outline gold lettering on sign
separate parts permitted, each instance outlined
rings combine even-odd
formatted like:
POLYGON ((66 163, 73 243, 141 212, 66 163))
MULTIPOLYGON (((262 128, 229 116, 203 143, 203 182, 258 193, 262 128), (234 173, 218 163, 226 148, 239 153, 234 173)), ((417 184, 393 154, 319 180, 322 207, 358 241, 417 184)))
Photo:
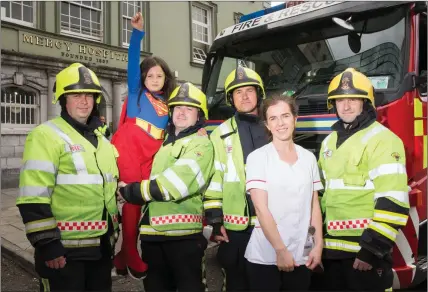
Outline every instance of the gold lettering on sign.
POLYGON ((72 43, 70 42, 66 42, 64 41, 65 46, 66 44, 67 50, 68 51, 70 51, 70 47, 72 43))
POLYGON ((44 44, 44 38, 36 36, 36 44, 40 46, 43 46, 44 44))
POLYGON ((23 36, 23 42, 25 43, 29 43, 33 44, 33 36, 29 36, 25 34, 23 36))
POLYGON ((48 47, 52 48, 53 46, 53 40, 51 39, 46 39, 46 47, 48 47))
MULTIPOLYGON (((34 35, 27 33, 22 33, 22 43, 31 45, 35 45, 53 49, 56 50, 60 50, 60 56, 64 58, 82 61, 99 63, 112 66, 117 66, 116 62, 109 63, 110 60, 128 63, 128 57, 126 52, 119 52, 88 45, 75 43, 68 41, 60 40, 47 37, 40 35, 34 35)), ((25 50, 32 52, 28 47, 24 47, 25 50)), ((44 53, 50 55, 46 50, 44 53)))

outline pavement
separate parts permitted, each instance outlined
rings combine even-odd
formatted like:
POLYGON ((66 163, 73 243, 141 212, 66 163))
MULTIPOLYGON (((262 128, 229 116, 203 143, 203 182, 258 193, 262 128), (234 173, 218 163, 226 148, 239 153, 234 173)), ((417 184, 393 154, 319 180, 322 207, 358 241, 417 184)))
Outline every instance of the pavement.
MULTIPOLYGON (((1 189, 1 216, 0 229, 2 254, 3 254, 12 259, 28 272, 36 277, 38 277, 34 269, 34 249, 26 237, 25 228, 20 215, 18 207, 16 207, 16 199, 19 192, 19 188, 13 188, 9 189, 1 189)), ((120 237, 116 245, 116 249, 120 248, 121 241, 120 237)), ((215 243, 210 242, 208 249, 215 247, 215 243)), ((120 277, 112 277, 115 279, 120 277)), ((113 276, 115 275, 113 270, 113 276)))

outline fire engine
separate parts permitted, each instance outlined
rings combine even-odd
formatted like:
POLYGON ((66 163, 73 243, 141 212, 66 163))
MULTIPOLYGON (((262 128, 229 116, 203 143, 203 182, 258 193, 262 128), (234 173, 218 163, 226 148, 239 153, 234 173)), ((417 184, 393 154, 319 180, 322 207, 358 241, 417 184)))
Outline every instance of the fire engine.
POLYGON ((295 1, 294 6, 284 4, 242 16, 239 23, 221 30, 213 42, 206 57, 202 79, 202 88, 208 97, 210 114, 208 132, 233 114, 233 109, 226 105, 223 85, 226 77, 238 64, 255 70, 263 79, 267 96, 277 92, 294 96, 299 107, 295 142, 318 155, 321 142, 331 131, 329 127, 338 120, 336 114, 327 109, 327 90, 330 80, 348 67, 355 68, 370 78, 375 89, 378 121, 398 135, 405 145, 406 153, 410 208, 408 223, 399 233, 393 250, 394 268, 393 289, 407 288, 426 281, 427 273, 427 131, 427 2, 332 2, 313 2, 295 1))

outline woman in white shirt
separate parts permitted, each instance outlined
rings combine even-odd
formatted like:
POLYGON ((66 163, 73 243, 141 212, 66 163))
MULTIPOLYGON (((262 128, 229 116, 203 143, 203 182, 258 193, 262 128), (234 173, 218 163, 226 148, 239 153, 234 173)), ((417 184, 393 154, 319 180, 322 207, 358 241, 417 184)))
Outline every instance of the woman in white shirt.
POLYGON ((251 291, 286 291, 309 290, 311 271, 320 264, 323 246, 322 229, 322 220, 317 191, 323 188, 320 180, 317 162, 314 154, 298 145, 294 144, 293 139, 297 118, 296 105, 292 97, 277 96, 264 101, 262 117, 271 136, 272 142, 252 152, 247 159, 246 172, 246 189, 250 192, 256 211, 258 221, 253 231, 246 250, 245 256, 248 262, 247 270, 251 291), (304 250, 308 235, 308 230, 312 225, 315 229, 313 249, 304 256, 304 250))

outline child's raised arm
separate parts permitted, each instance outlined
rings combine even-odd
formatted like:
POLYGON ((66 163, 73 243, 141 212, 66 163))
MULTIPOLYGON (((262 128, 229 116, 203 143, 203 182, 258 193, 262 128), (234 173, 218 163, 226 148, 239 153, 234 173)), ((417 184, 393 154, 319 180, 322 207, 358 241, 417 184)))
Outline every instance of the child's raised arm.
POLYGON ((128 83, 128 89, 129 93, 135 93, 138 95, 141 85, 140 59, 141 42, 145 34, 144 30, 144 21, 142 16, 140 12, 137 12, 133 18, 132 16, 131 22, 133 29, 131 36, 129 49, 128 50, 128 69, 127 73, 128 83))

